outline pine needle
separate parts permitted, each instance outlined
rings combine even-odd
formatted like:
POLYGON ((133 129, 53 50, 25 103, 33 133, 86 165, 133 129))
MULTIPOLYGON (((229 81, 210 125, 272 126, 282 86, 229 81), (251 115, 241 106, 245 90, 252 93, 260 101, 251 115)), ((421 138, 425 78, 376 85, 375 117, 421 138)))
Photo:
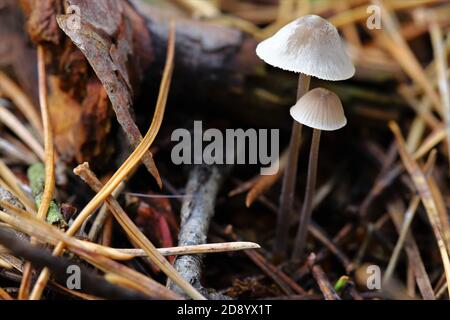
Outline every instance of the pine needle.
MULTIPOLYGON (((363 5, 356 8, 343 12, 337 14, 329 19, 328 20, 334 25, 338 28, 349 24, 367 19, 369 17, 370 13, 367 12, 367 5, 363 5)), ((394 0, 390 2, 390 8, 393 10, 402 10, 422 5, 435 3, 439 0, 410 0, 406 1, 402 0, 394 0)))
POLYGON ((450 172, 450 85, 448 79, 447 72, 448 68, 447 57, 444 46, 443 40, 443 36, 442 31, 438 23, 433 20, 430 24, 430 32, 436 65, 439 91, 441 96, 443 109, 443 113, 446 125, 447 137, 447 148, 449 164, 449 174, 450 172))
POLYGON ((54 226, 48 224, 43 221, 32 216, 25 211, 19 209, 4 201, 0 201, 0 205, 8 210, 10 214, 4 212, 0 210, 0 219, 14 228, 35 238, 42 242, 47 242, 52 244, 65 243, 71 251, 106 273, 113 273, 134 282, 136 286, 141 288, 141 292, 153 297, 157 297, 167 299, 179 299, 180 297, 157 282, 143 275, 132 269, 122 265, 94 251, 84 242, 69 236, 54 226))
POLYGON ((22 123, 15 115, 3 106, 0 106, 0 121, 19 137, 38 157, 39 159, 43 160, 45 157, 45 153, 43 148, 41 144, 32 134, 22 123))
MULTIPOLYGON (((39 94, 39 99, 44 133, 45 169, 45 184, 44 189, 37 213, 37 218, 45 221, 50 204, 53 198, 53 194, 55 189, 55 166, 54 159, 55 161, 53 138, 52 128, 48 105, 47 88, 47 81, 45 65, 45 50, 42 45, 38 45, 37 51, 39 94)), ((24 270, 19 292, 19 299, 23 300, 28 298, 31 281, 31 277, 32 269, 30 263, 26 263, 24 270)), ((34 244, 35 240, 32 238, 30 243, 34 244)))
POLYGON ((13 299, 4 289, 0 287, 0 299, 3 300, 13 300, 13 299))
POLYGON ((11 191, 12 195, 13 193, 27 209, 29 211, 32 213, 36 213, 35 206, 34 202, 30 198, 22 189, 19 184, 19 181, 14 174, 2 160, 0 160, 0 176, 5 182, 11 191))
POLYGON ((40 117, 31 101, 30 101, 28 97, 16 83, 7 76, 7 75, 0 71, 0 88, 7 97, 13 101, 15 105, 26 118, 36 131, 36 133, 41 134, 43 130, 40 117))
POLYGON ((403 69, 422 89, 429 97, 438 112, 442 115, 442 105, 439 97, 428 79, 424 69, 420 64, 404 38, 398 29, 398 24, 393 14, 389 8, 383 4, 381 0, 372 1, 381 8, 381 12, 383 19, 383 24, 382 33, 378 32, 373 32, 376 40, 382 44, 397 61, 403 69))
POLYGON ((45 66, 45 50, 43 46, 39 44, 38 49, 38 66, 39 88, 39 97, 42 119, 44 130, 45 165, 45 185, 41 203, 38 209, 37 217, 43 221, 46 217, 50 203, 52 200, 55 187, 55 159, 53 137, 52 128, 48 105, 47 94, 47 82, 45 66))
MULTIPOLYGON (((438 208, 432 196, 432 192, 428 181, 425 175, 417 163, 408 151, 399 127, 397 123, 392 122, 388 125, 395 136, 399 150, 399 152, 405 167, 412 179, 421 198, 423 204, 425 208, 436 239, 443 263, 447 282, 448 285, 450 282, 450 261, 445 241, 445 237, 442 233, 442 228, 439 217, 438 208)), ((450 293, 450 286, 449 288, 449 295, 450 293)))
MULTIPOLYGON (((236 242, 231 242, 217 243, 198 245, 161 248, 156 249, 164 256, 183 255, 194 254, 204 254, 217 253, 239 251, 243 250, 256 249, 261 248, 258 244, 251 242, 238 241, 236 242)), ((117 251, 128 254, 135 257, 142 257, 147 255, 143 250, 139 249, 116 249, 117 251)))

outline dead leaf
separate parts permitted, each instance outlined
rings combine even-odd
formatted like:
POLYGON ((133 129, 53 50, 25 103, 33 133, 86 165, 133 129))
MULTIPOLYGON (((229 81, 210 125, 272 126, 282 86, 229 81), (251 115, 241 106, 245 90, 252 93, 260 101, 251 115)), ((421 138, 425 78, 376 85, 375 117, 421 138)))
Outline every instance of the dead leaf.
MULTIPOLYGON (((153 243, 158 243, 160 247, 172 247, 174 244, 172 235, 167 218, 168 215, 173 217, 173 213, 171 211, 170 205, 166 199, 157 199, 165 202, 164 207, 168 204, 168 208, 163 209, 161 206, 151 206, 146 203, 142 202, 140 204, 137 211, 138 214, 136 219, 136 223, 143 231, 146 236, 150 238, 153 243)), ((169 259, 170 263, 174 261, 174 257, 170 257, 169 259)))
MULTIPOLYGON (((136 53, 133 49, 133 27, 134 23, 124 13, 124 3, 117 0, 101 0, 97 1, 75 0, 70 0, 68 4, 80 6, 80 28, 72 28, 70 21, 72 15, 61 15, 57 16, 58 25, 71 39, 84 54, 105 88, 110 99, 118 121, 121 125, 133 147, 137 146, 142 139, 142 135, 133 120, 132 114, 133 96, 129 69, 133 64, 130 58, 136 53)), ((143 159, 143 162, 161 187, 162 183, 150 152, 147 152, 143 159)))

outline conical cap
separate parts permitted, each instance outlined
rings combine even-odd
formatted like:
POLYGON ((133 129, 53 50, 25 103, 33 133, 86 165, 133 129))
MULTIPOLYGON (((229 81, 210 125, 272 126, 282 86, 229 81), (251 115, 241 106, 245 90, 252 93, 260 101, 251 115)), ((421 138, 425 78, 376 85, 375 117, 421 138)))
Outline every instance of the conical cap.
POLYGON ((316 15, 307 15, 296 20, 288 24, 279 30, 276 34, 260 43, 256 49, 257 55, 268 64, 286 70, 306 74, 320 79, 336 81, 351 78, 355 72, 355 68, 351 60, 345 50, 343 44, 336 28, 326 20, 316 15))
POLYGON ((331 131, 339 129, 345 126, 347 122, 341 102, 338 96, 334 93, 326 89, 320 88, 316 88, 307 93, 290 109, 290 113, 293 119, 302 124, 313 128, 327 131, 331 131))

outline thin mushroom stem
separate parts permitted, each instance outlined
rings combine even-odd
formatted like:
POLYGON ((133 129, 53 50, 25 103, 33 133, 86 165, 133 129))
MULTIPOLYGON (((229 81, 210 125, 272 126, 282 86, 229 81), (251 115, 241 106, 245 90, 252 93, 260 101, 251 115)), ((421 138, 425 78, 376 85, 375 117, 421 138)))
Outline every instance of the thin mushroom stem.
POLYGON ((292 256, 292 260, 299 260, 302 256, 306 240, 307 232, 312 213, 312 204, 316 183, 318 160, 321 131, 318 129, 314 129, 312 139, 309 157, 309 160, 307 176, 307 181, 304 200, 301 213, 300 215, 299 224, 292 256))
MULTIPOLYGON (((296 121, 293 121, 292 129, 289 147, 289 151, 287 163, 283 179, 281 196, 280 197, 280 204, 278 213, 276 233, 274 249, 274 253, 285 256, 288 237, 289 221, 289 216, 292 211, 297 172, 297 164, 301 141, 301 137, 302 125, 296 121)), ((309 90, 310 80, 310 76, 300 73, 298 82, 297 95, 297 101, 309 90)))

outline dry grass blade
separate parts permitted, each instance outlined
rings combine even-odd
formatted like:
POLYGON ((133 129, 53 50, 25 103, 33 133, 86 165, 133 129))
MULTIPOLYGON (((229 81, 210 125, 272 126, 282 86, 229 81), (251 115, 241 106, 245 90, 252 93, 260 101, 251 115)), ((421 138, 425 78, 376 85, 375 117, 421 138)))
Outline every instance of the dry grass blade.
POLYGON ((450 224, 448 215, 445 202, 442 194, 440 190, 434 177, 429 175, 428 180, 432 194, 437 206, 440 221, 443 235, 444 235, 445 244, 446 244, 448 252, 450 253, 450 224))
MULTIPOLYGON (((88 238, 90 241, 95 242, 99 234, 104 226, 105 222, 108 218, 110 215, 108 208, 106 204, 103 204, 98 213, 89 231, 88 238)), ((120 185, 113 191, 112 196, 116 199, 124 189, 126 185, 125 181, 122 181, 120 185)))
POLYGON ((118 286, 132 290, 141 291, 141 285, 134 282, 117 274, 113 273, 106 273, 105 275, 105 279, 109 282, 118 286))
POLYGON ((0 152, 7 155, 11 159, 15 159, 26 165, 30 165, 39 161, 35 154, 28 149, 23 143, 14 137, 10 135, 5 135, 5 137, 0 137, 0 152))
POLYGON ((4 289, 0 287, 0 299, 3 300, 13 300, 13 299, 4 289))
MULTIPOLYGON (((164 256, 182 255, 189 254, 203 254, 216 253, 238 251, 244 250, 257 249, 261 247, 257 244, 252 242, 236 241, 238 242, 232 242, 218 243, 198 245, 160 248, 156 249, 164 256)), ((140 249, 115 249, 119 252, 124 253, 133 257, 142 257, 147 256, 144 250, 140 249)))
MULTIPOLYGON (((416 187, 428 215, 428 218, 437 241, 438 246, 444 267, 447 283, 448 285, 450 282, 450 261, 443 234, 439 216, 438 208, 433 198, 432 192, 427 179, 417 163, 408 151, 399 127, 395 122, 391 122, 389 126, 396 138, 399 150, 399 152, 405 167, 410 175, 416 187)), ((450 292, 450 286, 449 288, 449 294, 450 292)))
POLYGON ((71 290, 66 287, 55 282, 52 282, 52 286, 53 284, 56 288, 61 290, 61 291, 73 296, 79 298, 83 300, 89 300, 87 301, 96 300, 104 300, 102 298, 88 294, 82 293, 75 290, 71 290))
POLYGON ((0 255, 0 268, 7 269, 11 269, 14 267, 11 264, 0 255))
POLYGON ((9 210, 10 214, 0 211, 0 219, 11 226, 20 231, 34 237, 40 241, 54 244, 63 243, 67 245, 71 251, 78 255, 87 261, 105 272, 114 273, 131 281, 135 282, 135 285, 141 287, 140 291, 153 297, 158 297, 166 299, 179 299, 180 297, 157 282, 141 274, 114 261, 91 249, 91 247, 84 242, 69 236, 61 231, 57 228, 44 222, 30 215, 26 212, 15 207, 4 201, 0 201, 1 205, 9 210))
MULTIPOLYGON (((224 243, 219 243, 199 245, 183 246, 163 248, 159 248, 157 249, 160 254, 164 256, 171 256, 191 254, 205 254, 238 251, 261 248, 258 244, 251 242, 228 242, 224 243)), ((147 253, 142 249, 117 249, 85 241, 81 241, 83 246, 87 247, 92 251, 114 260, 124 260, 124 261, 132 259, 136 257, 148 257, 147 253)))
MULTIPOLYGON (((362 44, 359 35, 358 31, 354 23, 350 23, 345 25, 341 27, 343 35, 346 40, 353 45, 358 48, 362 48, 362 44)), ((345 12, 350 9, 350 4, 346 1, 338 1, 337 8, 338 12, 345 12)))
POLYGON ((410 107, 414 110, 421 119, 425 122, 434 130, 440 127, 441 123, 429 110, 428 106, 423 102, 419 102, 414 95, 413 90, 408 86, 403 84, 399 86, 399 92, 406 101, 410 107))
POLYGON ((175 3, 190 14, 193 18, 197 19, 204 18, 213 18, 221 14, 219 10, 214 3, 208 1, 188 0, 170 0, 175 3))
POLYGON ((23 263, 21 259, 15 257, 9 254, 6 249, 0 246, 0 259, 2 260, 14 269, 20 272, 22 272, 23 267, 23 263))
MULTIPOLYGON (((45 184, 40 205, 38 209, 37 216, 38 219, 45 220, 46 218, 49 207, 52 200, 55 187, 54 164, 54 150, 52 129, 47 98, 47 80, 45 66, 45 50, 43 46, 39 45, 37 50, 38 58, 38 71, 39 97, 40 107, 44 132, 45 170, 45 184)), ((25 266, 19 292, 19 299, 23 300, 28 298, 31 279, 32 268, 29 262, 25 266)), ((30 242, 34 243, 33 237, 30 242)))
POLYGON ((44 127, 44 138, 45 160, 45 185, 42 197, 41 203, 38 209, 37 217, 42 220, 46 218, 47 212, 52 199, 55 186, 55 165, 54 161, 55 159, 52 128, 51 121, 49 113, 47 97, 47 82, 45 66, 45 49, 41 44, 38 48, 38 66, 39 88, 39 98, 42 118, 42 122, 44 127))
POLYGON ((448 68, 447 57, 445 50, 443 41, 443 37, 441 28, 437 22, 432 21, 430 25, 430 32, 436 65, 438 78, 438 85, 442 101, 443 110, 444 118, 446 123, 447 135, 447 148, 449 163, 450 167, 450 85, 448 80, 447 71, 448 68))
MULTIPOLYGON (((410 202, 410 204, 406 212, 405 212, 401 228, 397 242, 390 259, 383 278, 383 282, 389 282, 397 264, 398 259, 400 255, 402 249, 411 224, 413 220, 418 206, 420 202, 420 197, 415 195, 410 202)), ((429 156, 426 164, 424 170, 427 176, 431 176, 431 173, 435 164, 436 159, 437 155, 437 150, 433 149, 429 156)))
POLYGON ((383 18, 383 33, 374 32, 377 41, 381 43, 397 61, 402 67, 405 72, 418 84, 431 100, 437 111, 442 114, 442 105, 439 97, 428 79, 424 70, 413 53, 405 40, 399 31, 394 17, 391 11, 385 6, 381 0, 374 1, 374 3, 380 7, 383 18))
POLYGON ((13 101, 16 106, 22 113, 27 119, 37 132, 38 134, 42 134, 42 126, 40 117, 32 103, 26 95, 7 75, 0 71, 0 88, 4 93, 7 96, 13 101))
POLYGON ((29 197, 21 188, 18 180, 14 174, 6 165, 1 159, 0 161, 0 176, 5 182, 14 195, 19 199, 22 203, 31 213, 35 213, 35 205, 33 201, 29 197))
MULTIPOLYGON (((219 243, 199 245, 183 246, 163 248, 158 248, 157 251, 163 256, 171 256, 191 254, 203 254, 227 252, 247 250, 261 248, 258 244, 251 242, 227 242, 223 243, 219 243)), ((93 252, 103 255, 111 259, 124 261, 139 257, 148 257, 148 254, 142 249, 119 249, 108 247, 94 243, 85 241, 80 241, 82 246, 84 246, 93 252)))
MULTIPOLYGON (((367 11, 367 5, 363 5, 358 7, 351 10, 346 11, 337 14, 329 19, 332 24, 339 28, 352 23, 363 20, 367 19, 371 13, 367 11)), ((401 10, 423 5, 436 3, 439 0, 410 0, 406 1, 402 0, 398 0, 396 1, 391 1, 390 6, 392 10, 401 10)))
POLYGON ((446 138, 446 131, 445 129, 442 125, 440 128, 435 130, 431 133, 425 139, 421 145, 414 154, 414 159, 418 159, 422 157, 437 145, 443 140, 446 138))
POLYGON ((412 107, 417 114, 416 118, 412 122, 409 133, 407 137, 407 142, 408 150, 416 150, 423 138, 426 129, 425 124, 429 126, 434 130, 438 129, 443 126, 440 121, 430 112, 432 105, 430 100, 425 95, 419 102, 415 95, 413 89, 409 86, 402 84, 399 88, 399 92, 410 106, 412 107))
POLYGON ((346 272, 351 273, 354 269, 354 265, 342 250, 331 240, 319 226, 314 223, 311 223, 308 228, 308 230, 314 237, 324 244, 324 245, 331 253, 335 255, 345 268, 346 272))
POLYGON ((43 148, 39 141, 35 138, 16 116, 3 106, 0 106, 0 121, 5 125, 21 139, 38 157, 39 159, 43 160, 45 157, 43 148))
POLYGON ((228 197, 233 197, 243 193, 251 189, 260 178, 260 175, 257 175, 246 181, 236 181, 236 185, 234 189, 230 190, 228 193, 228 197))
MULTIPOLYGON (((426 300, 435 300, 436 298, 429 278, 421 257, 419 249, 410 231, 406 232, 405 245, 405 249, 416 280, 417 286, 422 296, 426 300)), ((402 224, 404 219, 403 218, 403 212, 397 209, 397 206, 391 204, 388 207, 388 211, 394 224, 396 228, 398 233, 401 233, 402 224)))
MULTIPOLYGON (((157 265, 169 278, 181 288, 193 299, 204 299, 204 297, 176 271, 172 265, 162 256, 148 239, 133 222, 115 199, 110 195, 106 200, 107 203, 111 212, 130 238, 145 251, 151 261, 157 265)), ((102 184, 95 175, 89 168, 86 163, 74 169, 74 173, 82 178, 94 191, 98 192, 102 189, 102 184)))
POLYGON ((397 242, 393 252, 390 259, 383 278, 383 282, 389 282, 395 268, 406 238, 407 233, 408 235, 409 228, 412 222, 417 208, 420 202, 420 196, 414 196, 410 203, 410 204, 406 212, 405 212, 403 221, 397 242))

